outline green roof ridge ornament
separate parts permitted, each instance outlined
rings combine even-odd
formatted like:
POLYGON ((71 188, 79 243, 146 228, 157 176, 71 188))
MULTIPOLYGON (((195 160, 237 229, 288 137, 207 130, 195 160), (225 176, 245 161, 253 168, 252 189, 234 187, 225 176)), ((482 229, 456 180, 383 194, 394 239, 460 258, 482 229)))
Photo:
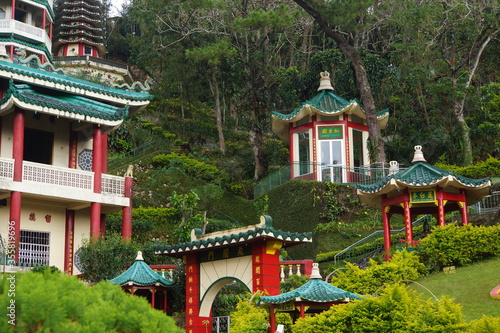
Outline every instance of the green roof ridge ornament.
POLYGON ((334 88, 332 86, 330 77, 330 73, 326 71, 320 73, 320 84, 317 90, 319 91, 324 90, 332 90, 333 92, 334 88))
POLYGON ((412 163, 425 162, 425 163, 428 161, 426 161, 422 152, 422 147, 421 145, 418 145, 414 146, 415 151, 414 153, 414 157, 412 161, 412 163))
POLYGON ((273 220, 271 216, 267 215, 263 215, 260 217, 260 221, 261 225, 266 226, 264 227, 269 227, 269 228, 273 226, 273 220))

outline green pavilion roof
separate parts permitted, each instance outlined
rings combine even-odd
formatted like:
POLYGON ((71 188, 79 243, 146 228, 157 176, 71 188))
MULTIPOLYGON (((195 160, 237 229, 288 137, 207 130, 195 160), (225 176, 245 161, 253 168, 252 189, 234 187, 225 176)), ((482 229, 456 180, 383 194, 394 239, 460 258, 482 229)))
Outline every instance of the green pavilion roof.
POLYGON ((191 242, 182 243, 173 245, 155 245, 155 254, 182 255, 186 252, 191 251, 199 251, 251 242, 255 240, 264 238, 270 240, 282 241, 284 247, 302 243, 312 242, 312 233, 308 232, 306 233, 288 232, 277 230, 272 227, 272 219, 268 216, 262 216, 260 224, 230 230, 222 232, 217 232, 205 235, 201 235, 201 230, 197 229, 193 230, 191 242))
POLYGON ((8 91, 0 101, 0 106, 13 97, 20 103, 41 107, 41 110, 45 110, 49 113, 49 109, 60 112, 62 111, 73 114, 73 118, 79 119, 76 115, 85 116, 111 121, 122 120, 128 115, 128 107, 122 108, 103 103, 84 97, 58 91, 50 90, 25 84, 14 84, 11 79, 8 91))
MULTIPOLYGON (((343 113, 354 114, 363 119, 366 119, 366 115, 360 104, 355 100, 347 100, 335 94, 331 85, 328 73, 322 73, 322 78, 320 82, 327 80, 327 84, 321 83, 318 94, 311 99, 304 102, 290 114, 285 114, 277 112, 272 112, 272 126, 273 132, 277 134, 283 140, 288 141, 288 130, 289 124, 297 122, 304 118, 317 114, 327 116, 335 116, 343 113)), ((377 118, 380 128, 383 129, 386 127, 389 115, 388 108, 377 113, 377 118)))
POLYGON ((97 96, 108 96, 116 98, 134 101, 148 101, 153 98, 150 94, 143 92, 139 92, 119 89, 88 81, 61 74, 12 63, 4 61, 0 61, 0 76, 11 78, 12 74, 16 74, 15 80, 20 80, 26 83, 47 86, 45 83, 51 83, 50 88, 54 88, 61 91, 71 92, 76 94, 85 95, 91 93, 97 96))
POLYGON ((286 293, 274 296, 263 296, 259 298, 259 304, 279 304, 294 300, 297 301, 308 301, 321 303, 332 302, 347 302, 352 299, 362 299, 359 295, 343 290, 328 283, 320 279, 311 279, 310 281, 294 290, 286 293))
POLYGON ((166 279, 149 267, 142 259, 142 255, 139 250, 138 256, 134 264, 128 269, 123 273, 113 279, 107 281, 123 286, 127 285, 144 286, 160 286, 167 287, 172 286, 174 282, 166 279))
POLYGON ((444 170, 428 164, 425 159, 417 162, 409 168, 388 176, 384 179, 376 183, 367 185, 361 184, 357 184, 357 190, 360 201, 373 207, 380 208, 381 200, 382 195, 397 191, 404 189, 425 189, 437 187, 442 187, 445 191, 458 193, 462 189, 466 191, 467 199, 467 205, 472 205, 490 194, 491 184, 491 178, 473 179, 456 174, 450 171, 444 170))

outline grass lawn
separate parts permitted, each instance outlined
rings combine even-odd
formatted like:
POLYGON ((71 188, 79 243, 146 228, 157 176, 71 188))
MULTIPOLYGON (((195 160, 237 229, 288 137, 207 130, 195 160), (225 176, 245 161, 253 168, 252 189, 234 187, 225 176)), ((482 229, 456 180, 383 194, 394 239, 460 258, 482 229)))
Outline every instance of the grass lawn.
MULTIPOLYGON (((437 297, 448 296, 454 299, 456 303, 461 304, 464 317, 467 322, 480 318, 484 315, 498 317, 500 316, 500 300, 496 300, 490 297, 489 293, 492 289, 500 284, 500 258, 497 258, 483 261, 464 267, 457 268, 454 274, 445 274, 442 272, 437 272, 430 275, 417 281, 432 292, 437 297)), ((416 284, 410 284, 410 287, 422 293, 424 297, 433 297, 428 291, 416 284)))

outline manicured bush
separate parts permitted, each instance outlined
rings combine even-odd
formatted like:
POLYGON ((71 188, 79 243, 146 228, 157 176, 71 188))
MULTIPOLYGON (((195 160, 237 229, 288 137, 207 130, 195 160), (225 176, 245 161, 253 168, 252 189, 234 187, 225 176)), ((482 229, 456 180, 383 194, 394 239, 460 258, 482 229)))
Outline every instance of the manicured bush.
POLYGON ((5 309, 15 301, 14 320, 15 326, 8 322, 7 317, 0 321, 0 332, 70 332, 74 333, 87 332, 160 332, 179 333, 184 331, 177 328, 172 318, 157 310, 153 310, 144 298, 132 296, 124 292, 119 286, 106 282, 102 282, 92 287, 86 286, 74 276, 67 276, 60 272, 52 272, 48 270, 43 273, 37 273, 31 272, 12 275, 4 275, 3 281, 0 281, 0 306, 5 309), (15 295, 8 292, 11 287, 10 280, 13 276, 15 280, 15 295))
POLYGON ((497 255, 500 255, 500 225, 486 227, 469 225, 465 226, 456 226, 451 224, 443 227, 437 227, 433 229, 431 234, 420 242, 422 249, 420 253, 422 261, 431 266, 443 267, 452 265, 463 266, 479 260, 497 255))
POLYGON ((195 159, 190 158, 184 155, 180 155, 173 153, 165 155, 166 154, 161 154, 153 157, 152 162, 153 166, 157 168, 161 168, 176 167, 184 171, 191 176, 199 178, 208 181, 214 181, 219 177, 221 173, 219 169, 214 166, 195 159))
POLYGON ((500 332, 500 317, 495 317, 483 316, 481 319, 477 320, 471 321, 466 333, 496 333, 500 332))
POLYGON ((292 327, 292 333, 336 333, 349 332, 353 333, 376 332, 382 333, 397 332, 413 333, 434 332, 461 332, 467 325, 464 321, 459 305, 455 304, 450 299, 444 298, 437 302, 433 300, 423 300, 414 292, 401 285, 390 285, 377 297, 371 297, 345 304, 334 305, 328 310, 314 317, 306 317, 297 321, 292 327))
POLYGON ((413 252, 397 251, 392 257, 390 261, 377 262, 372 259, 369 266, 365 269, 361 269, 357 266, 347 262, 346 269, 338 271, 337 275, 333 277, 331 283, 336 286, 347 291, 365 295, 370 295, 375 293, 382 288, 385 284, 394 282, 415 280, 427 272, 425 265, 420 262, 418 256, 413 252))

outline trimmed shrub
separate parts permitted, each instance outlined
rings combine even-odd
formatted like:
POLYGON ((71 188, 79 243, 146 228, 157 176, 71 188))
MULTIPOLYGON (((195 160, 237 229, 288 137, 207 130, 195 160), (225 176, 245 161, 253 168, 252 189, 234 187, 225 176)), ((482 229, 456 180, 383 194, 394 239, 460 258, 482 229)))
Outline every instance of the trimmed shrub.
POLYGON ((52 273, 48 271, 41 274, 31 272, 5 276, 0 286, 0 305, 4 310, 11 304, 11 300, 15 299, 15 326, 8 322, 7 317, 0 321, 0 332, 71 332, 75 333, 84 332, 164 332, 179 333, 184 331, 177 328, 173 320, 160 311, 151 309, 151 305, 143 298, 129 295, 118 286, 107 282, 102 282, 92 287, 87 287, 74 276, 67 276, 60 272, 52 273), (15 277, 15 296, 9 295, 10 277, 15 277))
POLYGON ((441 267, 453 265, 462 266, 493 256, 500 255, 500 225, 486 227, 469 225, 463 226, 456 226, 451 224, 446 226, 434 228, 429 236, 421 240, 422 250, 419 252, 423 262, 427 263, 428 265, 441 267))

